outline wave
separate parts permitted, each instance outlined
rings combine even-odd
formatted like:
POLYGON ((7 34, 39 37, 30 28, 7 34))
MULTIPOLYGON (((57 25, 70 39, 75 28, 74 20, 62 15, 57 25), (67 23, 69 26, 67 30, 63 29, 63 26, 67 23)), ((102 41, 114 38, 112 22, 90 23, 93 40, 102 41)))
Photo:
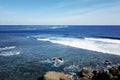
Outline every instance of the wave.
POLYGON ((69 27, 67 25, 61 26, 63 25, 59 26, 52 26, 51 29, 53 29, 64 28, 69 27))
POLYGON ((99 52, 112 54, 116 55, 120 55, 120 40, 111 39, 103 38, 85 38, 81 39, 79 38, 75 38, 61 37, 56 37, 55 39, 51 39, 51 37, 46 37, 48 38, 37 38, 37 40, 44 41, 48 41, 52 43, 60 44, 73 47, 82 49, 94 51, 99 52))
POLYGON ((0 51, 5 50, 13 49, 17 47, 15 46, 12 46, 8 47, 0 48, 0 51))
POLYGON ((9 56, 18 55, 21 53, 18 51, 12 52, 14 51, 10 51, 8 52, 4 52, 0 54, 0 56, 4 56, 5 57, 9 56))
POLYGON ((113 43, 120 44, 120 40, 115 39, 111 39, 101 38, 84 38, 87 40, 97 41, 109 43, 113 43))
POLYGON ((74 70, 75 70, 79 69, 79 65, 73 65, 75 64, 65 67, 64 68, 65 71, 74 70))
POLYGON ((30 38, 30 36, 26 36, 26 38, 30 38))
POLYGON ((64 62, 52 61, 54 60, 46 59, 48 60, 44 60, 40 63, 45 64, 51 64, 51 66, 55 67, 59 67, 63 65, 64 63, 64 62))

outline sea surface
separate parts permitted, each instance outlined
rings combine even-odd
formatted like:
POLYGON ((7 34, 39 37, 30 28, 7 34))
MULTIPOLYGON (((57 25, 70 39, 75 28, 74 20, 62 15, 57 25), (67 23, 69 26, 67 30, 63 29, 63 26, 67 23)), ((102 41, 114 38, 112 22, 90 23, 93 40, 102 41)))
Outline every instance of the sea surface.
POLYGON ((41 77, 45 72, 50 71, 58 71, 63 72, 68 74, 72 74, 77 72, 81 70, 82 68, 86 66, 92 69, 97 69, 105 66, 103 64, 106 60, 110 61, 114 64, 120 64, 120 26, 110 25, 100 25, 102 26, 94 25, 86 25, 88 26, 82 25, 31 25, 0 25, 0 80, 37 80, 37 78, 41 77), (63 58, 64 62, 59 64, 53 63, 52 58, 54 57, 58 57, 63 58))

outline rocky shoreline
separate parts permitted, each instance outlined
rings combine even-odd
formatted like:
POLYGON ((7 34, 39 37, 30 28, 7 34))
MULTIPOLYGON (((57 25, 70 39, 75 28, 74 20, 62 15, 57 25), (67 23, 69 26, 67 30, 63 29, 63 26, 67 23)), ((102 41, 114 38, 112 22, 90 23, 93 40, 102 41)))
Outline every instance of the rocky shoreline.
POLYGON ((63 72, 50 71, 45 73, 42 77, 37 80, 120 80, 120 64, 114 65, 115 64, 111 64, 113 63, 109 61, 105 61, 104 64, 105 65, 107 66, 97 69, 92 69, 92 72, 89 67, 83 67, 81 71, 80 69, 80 71, 76 73, 71 75, 63 73, 63 72))

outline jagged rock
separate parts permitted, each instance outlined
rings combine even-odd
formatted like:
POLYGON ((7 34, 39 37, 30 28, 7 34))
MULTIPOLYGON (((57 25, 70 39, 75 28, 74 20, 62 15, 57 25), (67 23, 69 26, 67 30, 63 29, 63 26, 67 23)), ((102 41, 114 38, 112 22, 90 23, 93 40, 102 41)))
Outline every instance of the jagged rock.
POLYGON ((52 60, 58 62, 63 62, 64 61, 63 58, 59 57, 53 57, 52 60))
POLYGON ((91 72, 90 74, 89 68, 85 67, 80 71, 80 72, 78 76, 77 80, 90 80, 92 78, 93 74, 91 72))
POLYGON ((119 70, 115 67, 111 67, 113 68, 109 69, 109 72, 114 76, 118 74, 119 72, 119 70))
POLYGON ((106 65, 112 65, 112 62, 107 60, 103 63, 106 65))
MULTIPOLYGON (((75 74, 76 75, 72 75, 72 77, 69 75, 67 75, 62 72, 58 72, 52 71, 48 72, 43 76, 43 80, 120 80, 120 65, 116 66, 118 65, 109 65, 112 67, 110 68, 105 67, 98 69, 95 70, 91 73, 89 68, 87 67, 83 67, 83 68, 80 72, 75 74)), ((108 62, 107 60, 106 62, 108 62)))
POLYGON ((118 69, 120 72, 120 66, 119 64, 118 69))
POLYGON ((110 80, 110 77, 109 72, 105 71, 107 70, 103 68, 101 69, 100 69, 98 74, 97 77, 99 80, 110 80))
POLYGON ((70 76, 71 75, 67 75, 62 72, 61 72, 50 71, 48 72, 44 75, 44 80, 72 80, 70 76))

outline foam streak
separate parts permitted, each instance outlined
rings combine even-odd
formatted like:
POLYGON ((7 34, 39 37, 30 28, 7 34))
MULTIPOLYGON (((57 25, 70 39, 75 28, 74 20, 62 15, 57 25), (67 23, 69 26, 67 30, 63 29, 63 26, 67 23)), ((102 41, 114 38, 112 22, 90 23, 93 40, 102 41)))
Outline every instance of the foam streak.
POLYGON ((0 51, 5 50, 13 49, 17 47, 15 46, 12 46, 8 47, 0 48, 0 51))
POLYGON ((18 55, 21 53, 19 52, 13 52, 9 51, 11 52, 7 52, 0 54, 0 56, 4 56, 5 57, 9 56, 18 55))

